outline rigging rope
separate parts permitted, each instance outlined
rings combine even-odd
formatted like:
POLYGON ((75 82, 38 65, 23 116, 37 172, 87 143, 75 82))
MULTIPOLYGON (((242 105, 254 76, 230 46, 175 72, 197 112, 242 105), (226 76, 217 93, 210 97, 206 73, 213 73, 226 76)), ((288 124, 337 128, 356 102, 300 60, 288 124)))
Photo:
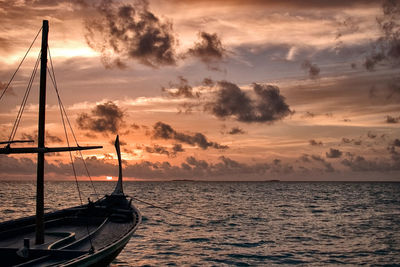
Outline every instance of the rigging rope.
MULTIPOLYGON (((67 122, 71 133, 77 146, 79 147, 79 145, 76 136, 74 132, 68 116, 64 106, 60 97, 56 81, 54 69, 51 55, 49 46, 48 48, 49 56, 50 61, 51 71, 50 73, 50 68, 48 68, 48 72, 53 84, 55 90, 57 95, 59 105, 65 132, 66 132, 63 114, 65 115, 65 118, 67 122)), ((99 196, 96 190, 91 177, 86 163, 83 157, 83 153, 79 150, 80 157, 84 165, 84 167, 86 171, 86 173, 89 178, 90 182, 95 194, 97 199, 99 199, 99 196)), ((79 191, 79 186, 78 189, 79 191)))
POLYGON ((40 52, 37 59, 33 70, 24 95, 20 108, 18 112, 17 117, 15 121, 8 141, 12 141, 13 140, 15 136, 20 122, 22 117, 23 112, 25 108, 26 104, 28 98, 35 78, 39 63, 41 54, 40 52))
MULTIPOLYGON (((48 46, 48 51, 50 62, 52 72, 51 73, 48 67, 48 70, 49 76, 52 82, 57 95, 58 102, 62 121, 65 135, 67 143, 67 146, 70 147, 69 139, 64 117, 67 119, 70 129, 75 139, 76 145, 79 146, 76 139, 74 134, 66 112, 63 104, 62 103, 59 93, 56 81, 54 69, 52 62, 50 50, 48 46)), ((75 167, 74 162, 72 155, 72 151, 69 151, 71 165, 73 170, 76 186, 77 188, 80 201, 80 204, 83 205, 82 196, 81 197, 81 192, 78 181, 75 167)), ((91 235, 90 234, 89 223, 87 220, 86 227, 87 233, 91 248, 90 247, 90 252, 94 252, 94 247, 92 241, 91 235)), ((94 190, 95 190, 94 185, 89 175, 89 177, 91 182, 94 190)), ((79 150, 82 160, 84 161, 83 157, 81 152, 79 150)), ((95 191, 96 195, 97 195, 96 191, 95 191)), ((85 166, 86 168, 86 163, 85 166)))
POLYGON ((29 52, 36 40, 38 36, 42 30, 42 27, 41 27, 38 32, 28 49, 23 58, 18 66, 16 70, 13 74, 10 80, 4 89, 0 97, 0 101, 1 100, 9 87, 14 78, 16 74, 20 68, 25 59, 29 52))
POLYGON ((158 206, 151 203, 129 195, 130 196, 126 195, 129 197, 136 200, 137 201, 141 202, 150 206, 156 208, 163 210, 163 211, 171 213, 177 215, 189 218, 203 221, 207 219, 203 218, 195 217, 193 216, 184 214, 172 211, 169 210, 163 207, 158 206))

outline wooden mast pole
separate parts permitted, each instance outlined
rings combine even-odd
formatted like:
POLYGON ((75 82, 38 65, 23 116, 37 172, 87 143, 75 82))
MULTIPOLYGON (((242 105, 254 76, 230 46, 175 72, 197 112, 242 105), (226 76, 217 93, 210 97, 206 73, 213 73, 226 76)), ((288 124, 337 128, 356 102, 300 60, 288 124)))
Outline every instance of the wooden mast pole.
MULTIPOLYGON (((39 107, 38 135, 38 149, 45 149, 45 117, 46 95, 46 87, 47 65, 47 59, 48 37, 49 26, 47 20, 43 20, 41 54, 40 79, 39 107)), ((44 156, 45 152, 38 151, 37 166, 37 185, 36 208, 36 244, 44 244, 44 156)))

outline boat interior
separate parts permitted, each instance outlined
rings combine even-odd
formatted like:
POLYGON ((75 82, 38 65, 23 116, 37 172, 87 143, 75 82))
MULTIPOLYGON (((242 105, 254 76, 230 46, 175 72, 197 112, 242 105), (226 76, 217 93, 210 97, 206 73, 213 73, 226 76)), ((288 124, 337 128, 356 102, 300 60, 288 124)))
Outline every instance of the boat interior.
POLYGON ((138 223, 139 216, 124 195, 109 195, 96 202, 90 202, 85 205, 71 208, 50 213, 45 215, 45 243, 38 245, 35 244, 35 216, 6 222, 0 225, 0 259, 5 259, 7 262, 2 261, 0 265, 5 266, 41 266, 40 262, 46 266, 78 257, 99 250, 119 240, 132 231, 138 223))

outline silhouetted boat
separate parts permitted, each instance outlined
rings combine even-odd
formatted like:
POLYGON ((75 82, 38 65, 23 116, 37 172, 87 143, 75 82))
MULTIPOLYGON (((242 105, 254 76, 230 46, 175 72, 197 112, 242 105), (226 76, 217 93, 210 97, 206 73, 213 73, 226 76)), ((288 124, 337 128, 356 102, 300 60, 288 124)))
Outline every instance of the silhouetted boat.
POLYGON ((72 147, 45 147, 45 122, 47 55, 48 21, 43 21, 40 76, 39 122, 38 131, 38 147, 28 147, 12 148, 11 144, 25 141, 12 141, 1 142, 5 147, 0 149, 0 154, 29 153, 34 153, 38 154, 37 169, 37 182, 36 215, 0 223, 0 266, 106 266, 119 254, 141 222, 141 216, 137 208, 132 205, 123 191, 121 158, 118 135, 115 142, 118 157, 119 169, 119 176, 117 184, 113 192, 94 202, 89 200, 88 204, 44 214, 44 154, 50 152, 72 151, 90 149, 101 148, 101 146, 84 147, 80 146, 72 147))

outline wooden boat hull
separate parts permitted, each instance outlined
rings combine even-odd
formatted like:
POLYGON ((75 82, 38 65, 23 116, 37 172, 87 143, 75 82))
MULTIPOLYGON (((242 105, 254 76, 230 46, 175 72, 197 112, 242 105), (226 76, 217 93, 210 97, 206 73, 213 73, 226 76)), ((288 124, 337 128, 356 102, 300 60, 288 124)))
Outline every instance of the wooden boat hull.
POLYGON ((45 214, 46 236, 46 242, 42 245, 34 245, 33 240, 29 240, 29 248, 23 248, 23 238, 31 238, 34 234, 34 216, 0 223, 0 252, 1 266, 106 266, 120 253, 136 230, 141 221, 140 212, 128 201, 124 195, 110 195, 96 202, 51 213, 45 214))

